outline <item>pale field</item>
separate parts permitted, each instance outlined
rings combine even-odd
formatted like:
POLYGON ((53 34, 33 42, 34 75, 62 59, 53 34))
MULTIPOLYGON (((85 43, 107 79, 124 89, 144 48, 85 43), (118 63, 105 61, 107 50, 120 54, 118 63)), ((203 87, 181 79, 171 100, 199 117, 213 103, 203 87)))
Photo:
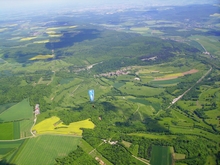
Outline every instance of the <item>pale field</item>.
POLYGON ((49 40, 44 40, 40 41, 36 41, 32 42, 38 44, 45 43, 49 42, 49 40))
POLYGON ((47 31, 45 32, 49 35, 56 34, 56 31, 47 31))
POLYGON ((184 76, 185 75, 192 74, 198 72, 198 70, 194 69, 190 70, 185 72, 179 73, 168 74, 164 76, 155 78, 155 80, 166 80, 173 79, 184 76))
POLYGON ((70 26, 67 28, 76 28, 78 26, 70 26))
POLYGON ((50 31, 58 30, 60 28, 58 27, 54 28, 48 28, 45 30, 50 31))
POLYGON ((37 37, 28 37, 24 38, 21 38, 20 41, 29 41, 35 39, 37 37))
POLYGON ((34 57, 29 59, 30 60, 36 60, 47 59, 55 57, 53 56, 55 55, 51 55, 47 54, 49 55, 38 55, 34 57))
POLYGON ((8 28, 0 28, 0 32, 6 31, 8 28))
POLYGON ((51 34, 53 35, 49 35, 49 37, 61 37, 63 35, 61 34, 51 34))
POLYGON ((185 154, 174 153, 174 159, 177 160, 185 159, 186 155, 185 157, 185 154))
POLYGON ((22 38, 23 37, 15 37, 8 39, 9 40, 18 40, 22 38))
POLYGON ((147 31, 151 29, 148 27, 133 27, 135 28, 130 28, 130 30, 135 31, 147 31))
POLYGON ((89 120, 91 119, 88 119, 76 122, 71 123, 68 125, 63 124, 59 117, 53 116, 53 117, 46 119, 42 121, 36 125, 34 126, 32 130, 36 130, 37 134, 68 134, 77 135, 81 136, 82 134, 82 130, 79 128, 85 128, 92 129, 96 126, 89 120))

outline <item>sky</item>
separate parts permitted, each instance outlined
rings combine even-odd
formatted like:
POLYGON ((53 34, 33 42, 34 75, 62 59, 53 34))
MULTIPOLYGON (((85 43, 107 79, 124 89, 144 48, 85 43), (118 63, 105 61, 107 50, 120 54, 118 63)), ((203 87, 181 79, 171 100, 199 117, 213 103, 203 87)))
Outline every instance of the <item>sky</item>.
POLYGON ((136 5, 153 6, 166 6, 164 5, 171 6, 178 5, 199 4, 207 4, 207 3, 211 4, 215 4, 219 3, 219 0, 180 0, 182 1, 176 0, 0 0, 0 11, 5 11, 3 10, 12 11, 22 9, 29 9, 44 8, 53 6, 56 7, 75 7, 79 8, 96 7, 101 8, 102 6, 109 5, 115 5, 113 6, 122 5, 127 5, 132 4, 136 5))

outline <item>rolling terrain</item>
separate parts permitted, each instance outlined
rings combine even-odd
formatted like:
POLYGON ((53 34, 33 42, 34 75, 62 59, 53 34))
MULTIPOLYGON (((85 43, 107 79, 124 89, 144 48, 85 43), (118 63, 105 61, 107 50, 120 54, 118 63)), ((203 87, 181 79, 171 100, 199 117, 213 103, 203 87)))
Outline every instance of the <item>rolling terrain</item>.
POLYGON ((207 5, 193 5, 185 7, 156 7, 141 9, 126 9, 120 12, 116 10, 109 14, 104 11, 100 11, 95 14, 87 11, 79 11, 75 13, 68 11, 54 15, 50 12, 46 15, 30 16, 22 21, 17 18, 12 21, 0 21, 0 89, 0 163, 5 164, 66 164, 70 162, 74 164, 133 164, 170 165, 219 164, 220 145, 220 101, 220 54, 218 13, 219 6, 207 5), (92 88, 95 92, 94 102, 90 102, 88 92, 92 88), (36 104, 40 104, 40 114, 34 115, 34 108, 36 104), (181 15, 187 11, 194 14, 181 15))

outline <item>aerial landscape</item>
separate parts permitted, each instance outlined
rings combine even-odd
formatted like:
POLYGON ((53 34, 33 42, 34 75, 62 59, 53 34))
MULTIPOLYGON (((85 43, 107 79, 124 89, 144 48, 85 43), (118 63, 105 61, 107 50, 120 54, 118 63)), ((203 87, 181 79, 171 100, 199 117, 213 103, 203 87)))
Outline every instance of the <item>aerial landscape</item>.
POLYGON ((220 5, 218 1, 196 0, 179 2, 172 0, 165 2, 161 0, 113 1, 109 2, 105 1, 65 0, 45 1, 41 0, 29 2, 24 0, 18 1, 10 0, 6 3, 0 0, 0 165, 7 165, 129 165, 220 165, 220 5))

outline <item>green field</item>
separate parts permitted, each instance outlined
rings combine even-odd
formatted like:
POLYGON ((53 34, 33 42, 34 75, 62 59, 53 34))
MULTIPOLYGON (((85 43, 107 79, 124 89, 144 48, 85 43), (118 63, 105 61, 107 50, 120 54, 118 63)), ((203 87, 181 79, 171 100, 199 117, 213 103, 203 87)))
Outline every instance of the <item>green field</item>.
POLYGON ((152 102, 144 99, 138 99, 140 98, 135 99, 129 98, 128 100, 135 103, 145 104, 143 105, 154 107, 152 108, 156 111, 159 111, 161 108, 160 104, 156 102, 152 102))
POLYGON ((59 82, 61 85, 70 83, 70 82, 74 80, 74 78, 64 78, 66 79, 61 79, 59 82))
POLYGON ((33 124, 33 120, 24 120, 20 121, 20 134, 21 138, 31 136, 30 130, 33 124))
POLYGON ((129 135, 134 136, 132 135, 137 136, 148 138, 151 139, 166 139, 164 140, 168 139, 166 140, 171 139, 173 139, 177 137, 176 135, 163 135, 157 134, 143 133, 131 133, 127 135, 129 135))
POLYGON ((10 103, 6 104, 0 105, 0 114, 12 106, 16 104, 14 103, 10 103))
POLYGON ((12 156, 14 152, 18 150, 20 145, 22 144, 24 140, 20 140, 16 141, 8 141, 6 142, 0 141, 0 161, 2 157, 6 157, 7 160, 12 156))
POLYGON ((151 158, 150 163, 152 165, 172 165, 172 158, 170 150, 170 147, 160 146, 155 146, 155 144, 152 148, 151 154, 151 158))
POLYGON ((20 137, 20 122, 18 121, 14 122, 13 123, 13 133, 14 139, 19 139, 20 137))
POLYGON ((5 122, 6 121, 12 121, 25 119, 29 119, 33 117, 33 107, 29 105, 29 103, 28 99, 24 99, 24 100, 20 102, 6 110, 2 113, 0 115, 0 122, 1 120, 5 122))
POLYGON ((134 83, 130 82, 127 82, 126 84, 119 88, 119 90, 126 94, 138 96, 153 96, 158 95, 164 91, 164 89, 160 88, 155 88, 144 86, 135 86, 134 83))
POLYGON ((157 86, 161 86, 174 85, 180 82, 181 80, 178 78, 174 79, 168 80, 154 81, 151 81, 150 84, 157 86))
POLYGON ((190 39, 195 40, 199 43, 203 45, 207 51, 214 55, 218 56, 219 58, 220 49, 220 45, 217 38, 216 38, 212 36, 207 36, 193 35, 195 36, 191 36, 190 39))
POLYGON ((10 122, 4 123, 0 123, 0 140, 6 140, 19 139, 20 137, 20 125, 19 121, 15 122, 10 122))
POLYGON ((6 123, 1 123, 0 126, 0 140, 12 140, 14 137, 14 126, 13 122, 10 122, 6 123))
POLYGON ((11 163, 14 164, 20 165, 41 164, 45 164, 49 165, 51 164, 55 164, 55 158, 67 156, 67 154, 71 151, 75 150, 80 141, 81 138, 74 137, 70 136, 59 136, 47 135, 43 135, 35 138, 31 138, 27 140, 27 143, 23 144, 26 146, 22 146, 22 148, 13 159, 11 163))

